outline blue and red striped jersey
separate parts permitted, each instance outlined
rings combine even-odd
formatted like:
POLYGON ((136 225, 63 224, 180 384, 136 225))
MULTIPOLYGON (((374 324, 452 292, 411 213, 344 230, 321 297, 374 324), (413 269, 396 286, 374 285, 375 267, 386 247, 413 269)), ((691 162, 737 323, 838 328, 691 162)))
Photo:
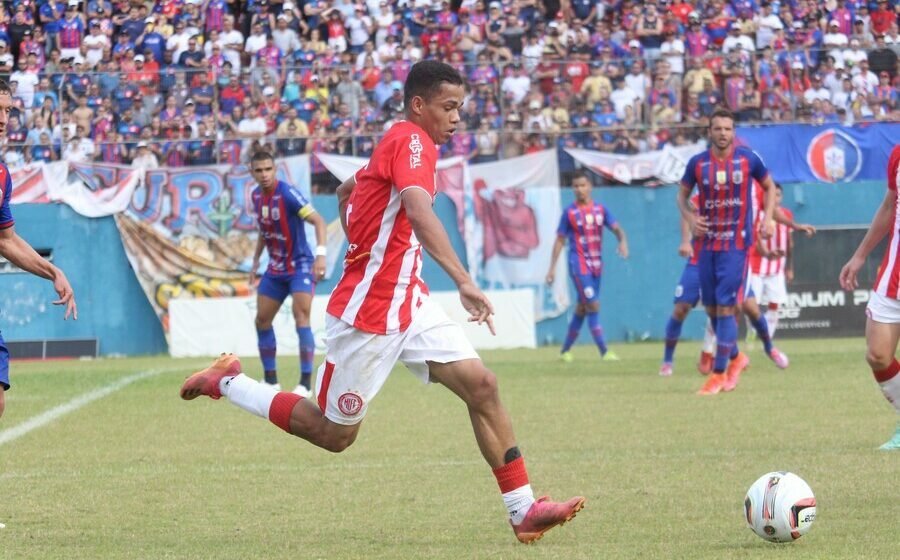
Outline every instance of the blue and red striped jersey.
POLYGON ((85 29, 84 24, 80 18, 76 17, 72 19, 63 19, 58 22, 59 31, 58 38, 60 48, 67 48, 71 49, 80 47, 84 34, 85 29))
POLYGON ((745 250, 752 246, 754 238, 753 179, 761 183, 770 175, 760 156, 747 147, 736 147, 723 159, 718 159, 707 149, 689 160, 681 182, 682 186, 692 191, 696 186, 699 196, 699 215, 707 219, 709 228, 702 242, 702 249, 714 251, 745 250))
POLYGON ((313 255, 306 238, 305 219, 315 211, 311 204, 299 191, 282 181, 278 181, 271 193, 266 193, 258 186, 252 192, 252 202, 260 233, 264 237, 269 259, 267 273, 277 275, 293 275, 296 271, 310 273, 313 260, 313 255))
POLYGON ((0 163, 0 188, 2 188, 0 204, 0 229, 5 229, 14 226, 14 220, 11 212, 10 203, 12 196, 12 179, 8 167, 4 164, 0 163))
POLYGON ((558 236, 568 238, 568 248, 569 267, 571 273, 600 275, 602 271, 602 238, 604 226, 611 230, 617 225, 617 221, 603 204, 591 201, 588 205, 581 206, 576 203, 572 204, 563 211, 557 231, 558 236))

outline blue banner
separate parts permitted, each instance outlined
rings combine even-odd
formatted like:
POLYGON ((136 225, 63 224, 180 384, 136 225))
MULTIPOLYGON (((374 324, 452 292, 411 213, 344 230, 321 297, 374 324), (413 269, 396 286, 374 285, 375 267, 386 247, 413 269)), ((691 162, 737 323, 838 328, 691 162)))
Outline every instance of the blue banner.
POLYGON ((752 148, 761 156, 776 181, 784 183, 807 182, 820 182, 837 183, 864 180, 881 180, 885 179, 888 157, 895 143, 900 142, 900 123, 880 123, 848 127, 829 125, 777 125, 758 127, 737 127, 738 143, 752 148))

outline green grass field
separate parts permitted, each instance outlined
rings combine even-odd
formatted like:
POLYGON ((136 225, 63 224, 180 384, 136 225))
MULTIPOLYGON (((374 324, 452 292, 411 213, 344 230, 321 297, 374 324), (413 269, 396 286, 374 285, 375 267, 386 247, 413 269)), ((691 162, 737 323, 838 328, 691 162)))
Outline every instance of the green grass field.
MULTIPOLYGON (((599 363, 592 347, 576 347, 574 364, 557 362, 556 350, 488 352, 483 356, 500 377, 502 394, 512 416, 535 490, 559 498, 584 493, 588 504, 573 522, 550 532, 532 548, 515 542, 494 479, 478 453, 463 405, 440 386, 423 387, 400 367, 371 407, 357 443, 340 456, 321 451, 222 401, 180 401, 177 393, 184 375, 207 361, 163 358, 14 364, 6 414, 0 422, 0 442, 28 419, 140 372, 151 372, 107 396, 83 405, 0 446, 0 557, 4 559, 253 559, 587 558, 896 559, 900 554, 900 454, 875 451, 894 430, 896 417, 864 365, 862 339, 782 343, 793 362, 787 373, 778 372, 758 350, 751 352, 752 364, 735 393, 703 398, 693 395, 703 381, 694 369, 697 344, 680 345, 675 377, 663 380, 656 375, 660 344, 616 345, 621 363, 599 363), (790 545, 767 544, 745 528, 741 504, 748 485, 765 472, 784 469, 797 473, 811 485, 818 499, 818 518, 809 535, 790 545)), ((295 360, 280 361, 285 382, 294 376, 295 360)), ((245 359, 247 373, 259 375, 258 359, 245 359)))

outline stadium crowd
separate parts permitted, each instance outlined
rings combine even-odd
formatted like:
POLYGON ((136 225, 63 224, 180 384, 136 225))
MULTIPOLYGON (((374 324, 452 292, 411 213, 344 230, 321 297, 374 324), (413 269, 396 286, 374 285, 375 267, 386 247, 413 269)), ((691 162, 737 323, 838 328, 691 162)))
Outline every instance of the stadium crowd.
MULTIPOLYGON (((736 112, 739 121, 850 123, 871 120, 900 120, 898 56, 900 49, 900 0, 671 1, 589 0, 349 0, 225 0, 87 0, 14 0, 0 4, 0 76, 12 84, 15 102, 2 155, 11 168, 37 160, 100 161, 147 167, 242 162, 258 146, 269 146, 279 157, 303 153, 372 154, 376 137, 403 112, 403 82, 414 61, 435 57, 457 66, 470 82, 471 92, 459 130, 444 152, 484 162, 561 145, 628 154, 695 141, 712 109, 722 105, 736 112)), ((313 157, 313 174, 325 171, 313 157)))

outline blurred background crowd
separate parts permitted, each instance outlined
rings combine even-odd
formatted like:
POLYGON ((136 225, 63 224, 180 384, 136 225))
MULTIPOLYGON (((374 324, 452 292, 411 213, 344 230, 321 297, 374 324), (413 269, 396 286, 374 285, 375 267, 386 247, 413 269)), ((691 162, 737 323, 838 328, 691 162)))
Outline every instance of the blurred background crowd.
MULTIPOLYGON (((281 156, 325 153, 370 156, 380 134, 403 114, 403 80, 416 60, 439 59, 456 66, 469 81, 470 91, 459 130, 442 154, 484 162, 551 148, 576 147, 629 155, 700 140, 708 114, 721 105, 735 112, 740 124, 801 122, 846 124, 900 119, 898 56, 900 49, 900 0, 671 1, 643 2, 608 0, 319 0, 61 0, 12 0, 0 4, 0 76, 13 87, 14 107, 1 157, 13 168, 37 161, 108 162, 149 168, 241 163, 260 145, 281 156)), ((311 162, 316 191, 335 186, 315 156, 311 162)), ((561 172, 575 164, 560 150, 561 172)))

